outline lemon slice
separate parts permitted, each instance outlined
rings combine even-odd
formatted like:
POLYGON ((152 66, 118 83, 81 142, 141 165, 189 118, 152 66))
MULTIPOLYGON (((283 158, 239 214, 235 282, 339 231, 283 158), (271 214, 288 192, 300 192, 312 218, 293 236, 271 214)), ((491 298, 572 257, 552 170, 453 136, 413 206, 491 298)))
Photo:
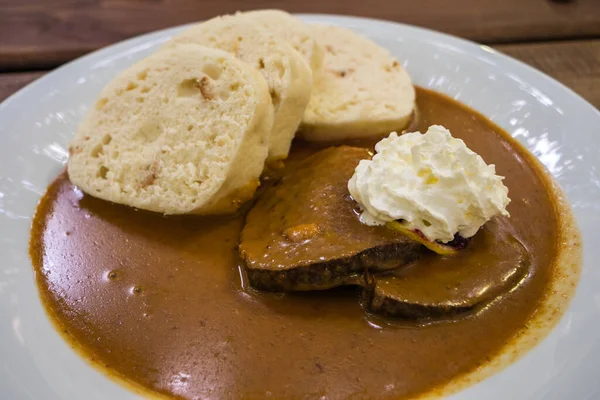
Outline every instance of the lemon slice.
POLYGON ((453 247, 445 244, 429 240, 420 232, 411 230, 405 227, 400 223, 396 221, 391 221, 386 223, 386 227, 397 231, 401 233, 411 239, 420 243, 426 247, 430 250, 440 255, 447 255, 449 256, 458 254, 459 249, 453 247))

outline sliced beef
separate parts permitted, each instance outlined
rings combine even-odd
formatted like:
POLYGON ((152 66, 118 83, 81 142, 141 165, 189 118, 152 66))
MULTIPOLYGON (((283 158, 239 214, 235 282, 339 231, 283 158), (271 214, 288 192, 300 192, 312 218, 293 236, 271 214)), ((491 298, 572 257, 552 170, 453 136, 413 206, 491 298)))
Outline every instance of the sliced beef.
POLYGON ((499 218, 487 223, 475 237, 469 247, 454 256, 442 257, 429 253, 415 264, 389 273, 372 275, 365 286, 364 301, 366 308, 375 314, 406 319, 441 319, 448 318, 481 308, 499 296, 512 290, 526 279, 530 270, 530 261, 527 251, 515 236, 505 218, 499 218))
POLYGON ((246 263, 247 276, 251 285, 260 289, 273 291, 320 290, 347 284, 363 284, 365 270, 378 271, 395 269, 406 265, 417 258, 422 250, 421 245, 388 228, 366 226, 359 221, 356 205, 349 195, 347 184, 360 160, 371 156, 367 149, 342 146, 328 148, 312 155, 288 170, 275 185, 265 190, 247 215, 246 222, 241 235, 240 252, 246 263))
POLYGON ((368 227, 359 221, 357 209, 347 190, 347 183, 360 160, 369 157, 368 150, 343 146, 326 149, 314 154, 283 173, 282 178, 273 186, 265 190, 248 214, 241 236, 240 251, 246 263, 246 272, 249 283, 255 288, 271 291, 298 291, 321 290, 343 285, 359 285, 363 287, 363 305, 369 311, 383 316, 413 320, 437 320, 450 319, 479 309, 498 297, 516 287, 527 278, 530 270, 530 262, 527 251, 516 237, 512 227, 506 218, 497 218, 487 223, 466 247, 453 256, 441 256, 430 251, 396 231, 383 227, 368 227))

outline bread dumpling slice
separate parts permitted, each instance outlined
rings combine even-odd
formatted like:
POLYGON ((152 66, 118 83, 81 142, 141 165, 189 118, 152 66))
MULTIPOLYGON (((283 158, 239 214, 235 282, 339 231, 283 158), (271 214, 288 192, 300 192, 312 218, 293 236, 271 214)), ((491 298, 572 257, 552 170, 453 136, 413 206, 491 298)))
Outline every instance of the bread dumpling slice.
POLYGON ((415 100, 415 91, 408 73, 394 57, 385 49, 348 29, 337 27, 314 25, 315 36, 325 48, 325 67, 322 77, 315 82, 311 100, 304 115, 300 135, 310 141, 334 141, 369 137, 394 131, 402 131, 411 121, 415 100))
POLYGON ((324 57, 324 52, 323 48, 316 39, 310 25, 282 10, 270 9, 260 10, 245 12, 242 14, 249 17, 262 26, 279 36, 286 41, 303 56, 312 69, 314 78, 320 73, 323 67, 324 57))
POLYGON ((189 44, 156 53, 132 66, 111 81, 101 92, 99 99, 83 120, 69 148, 68 174, 73 183, 92 196, 141 209, 168 214, 220 214, 234 212, 241 203, 251 198, 257 188, 268 150, 268 136, 272 128, 273 113, 267 85, 263 77, 252 68, 226 52, 211 48, 189 44))
POLYGON ((261 72, 268 84, 274 108, 274 118, 273 129, 270 136, 268 162, 274 162, 286 158, 296 131, 300 123, 305 109, 309 101, 312 88, 312 73, 302 56, 275 34, 263 28, 242 14, 217 17, 194 26, 173 38, 164 48, 168 48, 179 43, 194 43, 221 49, 229 52, 261 72))

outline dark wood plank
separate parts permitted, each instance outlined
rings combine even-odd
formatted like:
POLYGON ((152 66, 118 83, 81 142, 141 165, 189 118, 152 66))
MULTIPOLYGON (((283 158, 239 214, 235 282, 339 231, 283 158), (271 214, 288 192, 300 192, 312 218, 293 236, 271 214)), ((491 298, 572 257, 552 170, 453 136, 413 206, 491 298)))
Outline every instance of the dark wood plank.
MULTIPOLYGON (((553 43, 507 45, 495 46, 498 50, 523 61, 539 69, 570 87, 600 110, 600 40, 559 42, 553 43)), ((41 76, 44 72, 35 72, 31 73, 10 73, 0 74, 0 100, 4 99, 24 85, 41 76)))
POLYGON ((205 19, 219 14, 254 8, 282 8, 291 12, 334 13, 387 19, 427 27, 487 43, 564 38, 600 37, 600 0, 551 1, 547 0, 343 0, 77 0, 0 0, 0 69, 28 69, 53 67, 87 52, 132 36, 162 28, 205 19))
POLYGON ((577 41, 531 44, 520 44, 496 46, 497 49, 513 57, 521 60, 542 71, 568 86, 600 110, 600 40, 587 40, 585 41, 577 41))
POLYGON ((27 72, 23 73, 8 73, 0 74, 0 102, 8 97, 21 88, 45 74, 45 72, 27 72))

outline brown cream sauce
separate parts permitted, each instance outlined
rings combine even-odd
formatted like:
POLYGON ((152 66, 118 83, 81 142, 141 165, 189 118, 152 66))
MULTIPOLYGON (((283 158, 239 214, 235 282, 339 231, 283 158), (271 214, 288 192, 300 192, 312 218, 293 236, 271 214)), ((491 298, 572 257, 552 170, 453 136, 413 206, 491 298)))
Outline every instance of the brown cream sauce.
MULTIPOLYGON (((477 113, 444 96, 418 88, 418 127, 422 132, 431 124, 443 124, 488 162, 495 164, 509 189, 512 228, 529 253, 532 271, 519 287, 474 315, 454 321, 424 326, 391 324, 365 314, 358 301, 358 289, 351 288, 301 294, 261 294, 246 287, 240 276, 240 263, 236 248, 244 216, 220 218, 165 217, 116 205, 83 194, 61 173, 41 201, 32 227, 31 252, 41 299, 60 330, 87 358, 130 382, 158 393, 192 399, 209 398, 405 398, 439 387, 487 362, 526 325, 544 296, 552 276, 557 248, 557 213, 554 200, 537 166, 532 163, 527 153, 506 134, 477 113)), ((295 142, 291 163, 314 150, 310 146, 295 142)))

